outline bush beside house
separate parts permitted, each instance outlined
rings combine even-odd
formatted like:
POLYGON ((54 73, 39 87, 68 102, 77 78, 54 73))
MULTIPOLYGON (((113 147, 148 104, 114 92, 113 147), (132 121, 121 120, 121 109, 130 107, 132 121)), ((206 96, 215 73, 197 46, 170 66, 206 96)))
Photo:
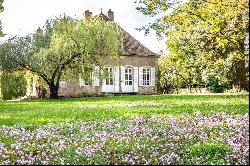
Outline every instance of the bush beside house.
POLYGON ((25 77, 24 78, 25 73, 22 71, 16 71, 18 72, 10 73, 2 72, 0 76, 1 77, 0 82, 0 98, 4 100, 7 100, 20 97, 20 96, 24 96, 26 93, 26 87, 27 83, 25 77))

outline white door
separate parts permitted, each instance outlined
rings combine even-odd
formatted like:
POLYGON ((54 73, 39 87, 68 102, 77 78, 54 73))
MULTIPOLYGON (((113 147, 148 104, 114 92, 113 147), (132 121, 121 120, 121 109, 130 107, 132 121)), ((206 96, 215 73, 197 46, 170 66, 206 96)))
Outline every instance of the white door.
POLYGON ((129 67, 126 67, 125 70, 124 75, 125 73, 125 79, 124 92, 133 92, 134 90, 133 74, 133 68, 129 67))
POLYGON ((134 92, 138 92, 138 67, 132 67, 134 68, 133 73, 134 71, 133 77, 134 75, 134 83, 133 81, 134 85, 134 92))
POLYGON ((105 72, 106 76, 104 80, 103 78, 102 88, 102 92, 113 92, 115 91, 114 80, 114 71, 113 67, 107 67, 105 68, 106 74, 105 72))

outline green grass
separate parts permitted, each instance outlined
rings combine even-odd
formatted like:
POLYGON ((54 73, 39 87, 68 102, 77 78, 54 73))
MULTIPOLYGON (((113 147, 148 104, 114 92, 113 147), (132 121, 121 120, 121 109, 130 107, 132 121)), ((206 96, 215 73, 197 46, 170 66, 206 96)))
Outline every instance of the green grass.
POLYGON ((207 165, 211 165, 213 162, 219 165, 223 164, 224 165, 226 164, 225 159, 224 161, 223 156, 225 156, 226 152, 231 150, 229 146, 224 143, 212 140, 207 140, 199 144, 190 145, 188 149, 189 149, 190 152, 188 154, 193 157, 205 157, 206 159, 206 163, 201 163, 207 165), (217 158, 217 159, 213 157, 216 156, 217 158), (219 153, 219 157, 218 155, 219 153))
POLYGON ((24 125, 41 125, 49 123, 61 122, 67 120, 73 121, 78 120, 83 121, 100 120, 106 118, 115 118, 122 117, 127 118, 137 116, 146 117, 150 117, 154 115, 167 115, 180 116, 191 115, 197 112, 199 112, 204 115, 211 115, 215 113, 224 112, 228 114, 238 114, 242 115, 249 112, 249 94, 234 94, 230 95, 226 94, 209 94, 207 95, 152 95, 130 96, 100 97, 73 98, 69 99, 21 101, 19 102, 7 101, 0 102, 0 126, 4 125, 11 126, 19 124, 24 125))

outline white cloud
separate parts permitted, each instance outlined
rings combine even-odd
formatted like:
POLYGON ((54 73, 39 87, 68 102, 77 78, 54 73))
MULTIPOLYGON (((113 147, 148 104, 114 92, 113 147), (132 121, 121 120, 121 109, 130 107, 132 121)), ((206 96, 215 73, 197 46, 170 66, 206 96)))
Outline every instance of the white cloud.
POLYGON ((134 29, 139 28, 149 22, 149 18, 143 15, 136 10, 136 4, 134 4, 134 0, 21 0, 5 0, 3 6, 4 4, 4 11, 0 14, 0 18, 2 23, 4 33, 8 36, 18 35, 24 35, 35 31, 39 26, 42 27, 47 19, 50 17, 58 16, 64 13, 71 16, 79 18, 83 18, 83 14, 85 10, 89 10, 93 12, 93 16, 99 14, 102 8, 103 13, 106 14, 109 9, 114 11, 115 22, 116 22, 128 32, 147 47, 151 50, 157 53, 159 50, 164 48, 164 42, 159 42, 156 38, 155 34, 153 33, 147 36, 144 36, 143 32, 139 32, 134 29))

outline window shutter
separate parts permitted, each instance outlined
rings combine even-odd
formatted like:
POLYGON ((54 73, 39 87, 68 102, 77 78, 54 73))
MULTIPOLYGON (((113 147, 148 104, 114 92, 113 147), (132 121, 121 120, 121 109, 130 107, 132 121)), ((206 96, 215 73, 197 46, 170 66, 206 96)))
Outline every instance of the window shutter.
POLYGON ((79 75, 79 83, 80 87, 81 87, 85 86, 85 82, 81 77, 81 75, 79 75))
POLYGON ((134 67, 134 92, 138 92, 138 67, 134 67))
POLYGON ((139 86, 143 86, 143 67, 139 67, 139 86))
POLYGON ((94 86, 99 86, 99 66, 95 66, 94 68, 93 77, 94 86))
POLYGON ((151 67, 151 86, 155 86, 155 67, 151 67))
POLYGON ((125 86, 124 88, 125 84, 125 67, 123 66, 119 67, 121 68, 121 88, 123 93, 125 90, 125 86))
POLYGON ((102 92, 106 92, 106 88, 107 90, 106 85, 106 75, 104 75, 106 70, 106 67, 103 67, 101 81, 101 87, 102 91, 101 89, 102 92))
POLYGON ((115 87, 115 92, 119 92, 119 79, 120 81, 119 76, 119 66, 115 66, 117 67, 114 67, 114 81, 115 79, 114 83, 115 87))

